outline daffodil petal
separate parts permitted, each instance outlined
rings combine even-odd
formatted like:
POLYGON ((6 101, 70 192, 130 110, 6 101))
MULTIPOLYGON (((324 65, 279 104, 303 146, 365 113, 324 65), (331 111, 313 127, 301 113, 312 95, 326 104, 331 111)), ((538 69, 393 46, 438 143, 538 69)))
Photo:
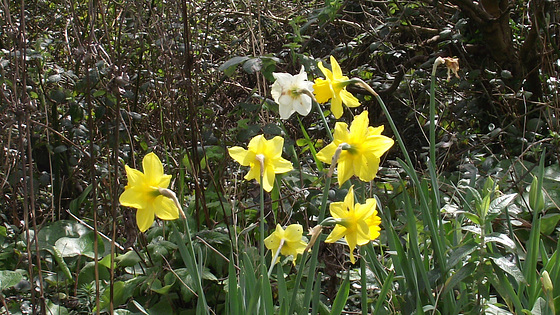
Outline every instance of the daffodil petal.
POLYGON ((394 140, 388 137, 380 135, 375 135, 377 136, 372 136, 368 137, 367 141, 372 143, 369 150, 374 154, 380 157, 394 145, 394 140))
POLYGON ((348 213, 346 204, 343 202, 334 202, 330 204, 329 208, 331 216, 336 219, 340 219, 346 216, 347 216, 348 213))
POLYGON ((229 154, 235 161, 244 166, 248 166, 249 164, 247 160, 247 156, 249 155, 249 151, 241 147, 237 146, 233 147, 227 149, 229 154))
POLYGON ((330 61, 332 70, 332 73, 334 78, 338 78, 343 77, 342 71, 340 66, 334 56, 331 55, 330 57, 330 61))
POLYGON ((288 172, 292 170, 294 168, 293 167, 292 163, 282 158, 278 160, 277 160, 274 165, 274 171, 276 174, 280 174, 288 172))
POLYGON ((346 152, 343 152, 340 157, 338 163, 337 167, 338 177, 339 186, 341 186, 349 179, 354 175, 353 172, 354 167, 353 166, 353 160, 350 158, 345 158, 343 157, 350 155, 346 152))
POLYGON ((339 94, 339 96, 342 101, 346 106, 351 107, 356 107, 360 106, 360 101, 353 95, 345 89, 342 89, 339 94))
POLYGON ((331 112, 332 112, 334 117, 337 119, 341 117, 343 113, 342 100, 340 97, 333 97, 333 99, 331 101, 331 112))
POLYGON ((331 143, 325 147, 318 152, 317 157, 319 160, 325 163, 330 164, 332 163, 332 158, 335 153, 337 148, 336 144, 332 143, 331 143))
POLYGON ((354 118, 351 125, 349 130, 350 134, 354 135, 361 138, 365 137, 367 134, 369 123, 368 111, 363 111, 362 113, 354 117, 354 118))
POLYGON ((143 167, 144 175, 149 183, 153 183, 154 185, 158 183, 160 178, 164 175, 163 165, 158 156, 152 152, 145 156, 142 162, 143 167))
POLYGON ((318 66, 321 71, 325 76, 327 80, 332 81, 333 79, 333 73, 328 69, 324 67, 322 62, 320 62, 319 61, 318 66))
POLYGON ((174 202, 170 199, 164 196, 160 195, 161 196, 156 197, 153 203, 153 208, 156 216, 163 220, 176 220, 179 216, 179 211, 174 202))
POLYGON ((134 186, 130 186, 119 196, 119 203, 124 206, 128 207, 139 208, 147 208, 149 201, 149 197, 146 196, 146 192, 140 190, 134 186))
POLYGON ((150 228, 153 223, 154 219, 154 215, 153 208, 149 207, 147 208, 138 209, 136 213, 136 219, 138 227, 141 232, 145 232, 148 228, 150 228))
POLYGON ((325 243, 333 243, 337 241, 342 238, 346 234, 347 230, 344 226, 338 225, 336 225, 332 231, 327 237, 325 241, 325 243))
POLYGON ((138 170, 132 168, 127 165, 125 165, 125 170, 127 175, 128 185, 129 186, 135 186, 140 184, 143 183, 145 177, 143 173, 138 170))
POLYGON ((273 189, 275 177, 274 167, 269 166, 265 168, 263 176, 263 181, 261 184, 263 185, 263 189, 268 192, 269 192, 273 189))
POLYGON ((290 224, 286 229, 284 233, 284 238, 289 242, 298 242, 301 240, 303 232, 303 227, 299 224, 290 224))
POLYGON ((353 163, 356 167, 354 172, 363 182, 368 182, 374 179, 376 175, 379 168, 380 159, 371 152, 364 152, 359 159, 362 160, 358 163, 353 163))

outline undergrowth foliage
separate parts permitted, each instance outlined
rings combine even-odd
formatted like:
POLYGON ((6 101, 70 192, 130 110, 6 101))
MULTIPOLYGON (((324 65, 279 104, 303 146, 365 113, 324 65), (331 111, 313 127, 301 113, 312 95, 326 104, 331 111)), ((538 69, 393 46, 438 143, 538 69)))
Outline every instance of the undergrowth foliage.
POLYGON ((414 1, 159 1, 109 2, 83 1, 3 1, 0 5, 0 119, 2 150, 0 161, 0 314, 342 314, 412 314, 556 314, 560 308, 560 207, 558 72, 558 3, 547 1, 414 1))

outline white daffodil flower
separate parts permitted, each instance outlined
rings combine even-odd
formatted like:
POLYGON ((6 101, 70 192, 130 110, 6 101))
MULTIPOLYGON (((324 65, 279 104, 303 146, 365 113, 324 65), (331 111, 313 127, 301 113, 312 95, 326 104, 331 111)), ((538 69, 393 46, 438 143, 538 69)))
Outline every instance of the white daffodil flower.
POLYGON ((279 104, 280 117, 283 119, 288 119, 294 112, 298 112, 299 114, 304 116, 308 115, 312 107, 312 100, 311 96, 313 91, 313 82, 307 81, 307 75, 302 65, 299 75, 298 73, 296 76, 286 73, 273 73, 273 75, 276 80, 272 85, 271 89, 271 94, 275 102, 279 104))

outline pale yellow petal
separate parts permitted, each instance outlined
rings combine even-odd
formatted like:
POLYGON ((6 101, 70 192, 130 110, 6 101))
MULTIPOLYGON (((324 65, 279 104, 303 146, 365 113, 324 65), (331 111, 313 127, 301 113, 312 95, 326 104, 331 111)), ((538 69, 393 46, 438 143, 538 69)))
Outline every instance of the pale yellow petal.
POLYGON ((281 238, 278 236, 278 232, 277 231, 279 227, 281 231, 282 229, 281 227, 278 223, 276 231, 274 232, 270 235, 264 240, 265 244, 266 247, 271 250, 277 250, 280 245, 281 238))
POLYGON ((249 151, 241 147, 237 146, 233 147, 227 149, 229 154, 235 161, 244 166, 248 166, 250 162, 248 161, 247 156, 249 155, 249 151))
POLYGON ((281 157, 284 141, 283 137, 278 136, 276 136, 270 140, 267 141, 266 146, 266 152, 263 152, 267 158, 269 158, 276 159, 281 157))
POLYGON ((333 75, 334 79, 339 79, 343 76, 341 68, 334 56, 331 55, 330 57, 330 61, 333 75))
POLYGON ((355 163, 355 167, 354 172, 363 182, 368 182, 374 179, 376 175, 379 168, 380 159, 377 156, 370 152, 365 152, 360 156, 359 163, 355 163))
POLYGON ((341 186, 349 179, 354 175, 354 171, 353 160, 348 152, 342 152, 337 165, 338 179, 339 186, 341 186))
POLYGON ((336 219, 340 219, 345 218, 348 214, 347 206, 346 206, 344 202, 332 202, 329 207, 330 213, 332 217, 336 219))
POLYGON ((143 173, 138 170, 132 168, 127 165, 125 165, 125 170, 127 175, 128 185, 129 186, 134 186, 143 185, 145 180, 144 179, 145 177, 143 173))
POLYGON ((322 62, 319 62, 318 65, 319 68, 325 76, 328 81, 332 81, 334 79, 333 74, 330 70, 324 67, 322 62))
POLYGON ((365 143, 364 150, 370 151, 377 156, 380 157, 394 145, 394 140, 388 137, 381 135, 376 135, 374 136, 369 136, 365 143))
POLYGON ((303 229, 302 225, 298 224, 290 224, 286 229, 284 233, 284 238, 289 242, 300 242, 303 234, 303 229))
POLYGON ((353 95, 345 89, 342 89, 339 94, 339 97, 342 101, 347 107, 356 107, 360 106, 360 101, 353 95))
POLYGON ((260 183, 263 185, 263 189, 268 192, 269 192, 273 189, 275 177, 274 167, 271 165, 269 165, 265 167, 265 168, 263 176, 263 183, 260 183))
POLYGON ((273 161, 274 165, 273 164, 274 169, 274 173, 278 174, 285 173, 292 170, 293 168, 293 166, 291 162, 282 158, 280 158, 275 161, 273 161))
POLYGON ((120 195, 119 199, 119 203, 124 206, 131 207, 139 209, 140 208, 146 208, 150 201, 150 197, 146 191, 141 189, 136 186, 127 186, 124 192, 120 195))
POLYGON ((335 95, 331 101, 331 112, 332 112, 334 117, 337 119, 341 117, 343 113, 342 100, 340 97, 338 97, 335 95))
POLYGON ((169 198, 160 195, 154 199, 153 206, 154 212, 157 217, 163 220, 176 220, 179 216, 179 211, 174 202, 169 198))
POLYGON ((170 184, 172 177, 171 175, 163 175, 160 179, 158 183, 156 183, 156 186, 160 188, 168 188, 170 184))
POLYGON ((160 182, 161 177, 164 175, 163 165, 158 156, 152 152, 145 156, 142 162, 144 174, 146 178, 146 181, 150 183, 155 185, 160 182))
POLYGON ((354 118, 350 127, 350 134, 360 142, 365 141, 365 137, 367 134, 369 123, 368 111, 363 111, 362 113, 354 117, 354 118))
POLYGON ((370 241, 369 232, 369 228, 365 221, 362 220, 358 222, 356 229, 356 244, 358 245, 362 245, 366 244, 370 241))
POLYGON ((261 134, 256 136, 251 139, 248 145, 248 149, 249 151, 254 153, 255 154, 260 154, 264 153, 266 146, 267 139, 263 137, 265 136, 261 134))
POLYGON ((325 163, 330 164, 332 163, 332 158, 336 151, 337 147, 337 145, 333 143, 331 143, 325 147, 318 152, 317 157, 319 160, 325 163))
POLYGON ((138 209, 136 213, 136 219, 138 227, 141 232, 145 232, 148 228, 150 228, 153 223, 154 219, 154 215, 153 208, 150 206, 147 208, 138 209))
POLYGON ((328 235, 325 241, 325 243, 333 243, 344 237, 347 231, 347 230, 344 226, 340 225, 337 224, 334 228, 332 232, 328 235))

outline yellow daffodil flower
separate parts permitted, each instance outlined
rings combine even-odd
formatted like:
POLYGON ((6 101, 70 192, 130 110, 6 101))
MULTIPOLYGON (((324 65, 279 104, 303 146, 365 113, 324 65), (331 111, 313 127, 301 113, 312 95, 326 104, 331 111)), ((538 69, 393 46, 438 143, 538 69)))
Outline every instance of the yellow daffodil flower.
POLYGON ((349 107, 356 107, 360 105, 359 100, 349 92, 346 90, 346 86, 350 84, 351 82, 347 76, 343 76, 341 69, 335 58, 331 55, 330 59, 332 71, 325 68, 320 61, 318 65, 325 77, 325 79, 320 78, 316 79, 313 87, 317 102, 320 103, 327 103, 331 98, 331 111, 336 119, 340 118, 343 113, 342 103, 349 107))
POLYGON ((374 128, 369 125, 368 111, 364 111, 359 115, 354 118, 349 130, 347 124, 342 122, 336 122, 334 132, 334 140, 317 154, 317 158, 323 162, 330 164, 339 146, 343 148, 338 159, 338 181, 340 186, 354 175, 358 176, 360 180, 367 182, 374 179, 378 170, 381 156, 394 144, 394 140, 385 136, 381 135, 384 128, 383 126, 374 128))
POLYGON ((264 135, 258 135, 250 140, 247 151, 239 146, 228 148, 229 155, 237 162, 244 166, 250 166, 250 171, 243 177, 247 180, 255 179, 262 185, 265 191, 270 192, 274 185, 275 174, 285 173, 293 169, 292 164, 281 157, 284 140, 281 136, 277 136, 270 140, 265 139, 264 135), (261 183, 261 174, 263 178, 263 183, 261 183), (263 169, 260 168, 262 164, 263 169))
POLYGON ((285 120, 289 118, 294 112, 298 112, 301 116, 306 116, 310 113, 312 106, 312 97, 313 86, 312 82, 307 81, 307 75, 303 66, 302 66, 299 74, 294 76, 287 73, 273 73, 273 75, 276 80, 271 87, 271 94, 274 100, 279 106, 280 117, 285 120))
POLYGON ((371 198, 366 200, 365 204, 354 203, 353 185, 348 192, 343 202, 334 202, 330 204, 330 210, 331 216, 336 220, 336 225, 325 241, 327 243, 334 243, 343 237, 348 245, 350 250, 350 259, 352 263, 356 263, 353 252, 357 245, 363 245, 372 240, 372 236, 378 237, 379 231, 372 233, 371 229, 379 228, 379 221, 373 217, 377 217, 375 208, 376 204, 375 199, 371 198))
MULTIPOLYGON (((266 247, 271 250, 273 257, 277 257, 278 249, 282 255, 289 256, 293 256, 293 264, 295 265, 298 254, 303 254, 304 250, 307 246, 306 242, 302 240, 303 228, 300 224, 290 224, 285 230, 277 223, 276 230, 264 240, 266 247)), ((279 262, 279 258, 274 262, 275 263, 279 262)))
POLYGON ((172 176, 164 174, 163 166, 159 158, 153 153, 149 153, 144 158, 142 162, 144 173, 125 165, 128 182, 124 192, 120 196, 119 201, 121 205, 137 209, 136 217, 137 225, 141 232, 146 231, 152 224, 155 216, 163 220, 173 220, 179 218, 179 210, 173 200, 163 195, 161 191, 167 191, 172 176))

